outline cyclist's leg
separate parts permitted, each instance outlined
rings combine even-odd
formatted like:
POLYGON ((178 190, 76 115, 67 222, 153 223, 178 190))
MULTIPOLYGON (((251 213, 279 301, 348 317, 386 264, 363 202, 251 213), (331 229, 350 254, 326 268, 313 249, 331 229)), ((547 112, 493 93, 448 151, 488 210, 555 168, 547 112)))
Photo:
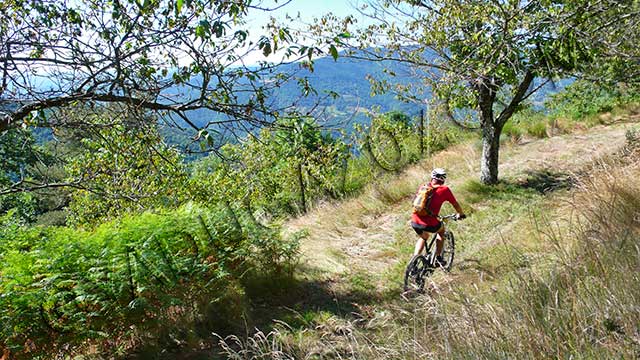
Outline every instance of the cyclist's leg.
POLYGON ((414 250, 414 257, 417 255, 421 254, 425 246, 425 241, 429 239, 429 234, 426 230, 425 226, 412 222, 411 221, 411 226, 416 233, 419 237, 417 241, 416 242, 414 250))
POLYGON ((414 256, 421 254, 423 251, 425 246, 425 242, 429 239, 430 233, 425 231, 423 231, 419 234, 419 237, 415 245, 414 252, 414 256))
POLYGON ((436 256, 441 256, 442 254, 443 247, 444 241, 443 242, 445 229, 444 223, 441 223, 440 229, 437 231, 436 242, 436 256))

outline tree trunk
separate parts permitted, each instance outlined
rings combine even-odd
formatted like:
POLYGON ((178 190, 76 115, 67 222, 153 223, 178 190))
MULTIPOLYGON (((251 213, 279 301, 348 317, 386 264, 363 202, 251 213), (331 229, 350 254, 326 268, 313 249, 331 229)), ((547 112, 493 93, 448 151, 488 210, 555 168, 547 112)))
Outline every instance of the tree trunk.
POLYGON ((481 163, 481 182, 490 185, 498 183, 498 173, 499 157, 500 137, 503 127, 515 112, 519 104, 528 96, 527 92, 534 78, 533 72, 527 71, 517 88, 511 101, 498 116, 494 119, 493 106, 496 100, 497 88, 494 81, 485 82, 478 88, 479 104, 481 115, 481 120, 483 143, 483 147, 481 163))
POLYGON ((481 164, 481 175, 480 179, 483 184, 498 184, 498 178, 499 153, 500 141, 500 134, 502 129, 494 124, 491 126, 485 126, 482 131, 483 142, 481 164))
POLYGON ((496 184, 498 180, 499 137, 502 127, 494 118, 493 107, 496 97, 497 87, 494 81, 490 78, 486 78, 478 85, 478 96, 481 120, 483 147, 481 162, 481 177, 480 179, 483 184, 496 184))
POLYGON ((527 71, 519 85, 518 85, 511 101, 498 116, 494 118, 493 106, 495 102, 498 89, 498 82, 488 77, 484 78, 477 86, 478 96, 478 103, 480 110, 483 145, 481 164, 481 175, 480 179, 483 184, 491 185, 498 183, 498 171, 499 157, 500 137, 503 127, 515 112, 519 104, 528 97, 527 92, 534 79, 533 72, 527 71))
POLYGON ((420 112, 420 154, 422 158, 424 155, 424 109, 421 109, 420 112))
POLYGON ((302 163, 298 163, 298 177, 300 189, 300 193, 302 209, 303 213, 307 212, 306 200, 305 195, 305 186, 304 182, 303 175, 302 163))

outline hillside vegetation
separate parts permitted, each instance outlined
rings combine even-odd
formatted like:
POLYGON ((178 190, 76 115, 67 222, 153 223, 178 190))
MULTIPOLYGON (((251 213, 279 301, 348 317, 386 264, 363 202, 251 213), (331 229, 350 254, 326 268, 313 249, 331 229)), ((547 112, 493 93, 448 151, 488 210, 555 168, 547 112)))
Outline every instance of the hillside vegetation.
MULTIPOLYGON (((402 358, 432 354, 437 357, 493 357, 505 354, 587 353, 628 356, 636 351, 637 289, 621 285, 619 294, 606 285, 630 282, 629 271, 607 271, 618 266, 634 267, 633 240, 619 240, 620 236, 636 237, 637 182, 632 175, 638 168, 638 106, 625 99, 588 109, 572 100, 553 111, 555 116, 521 117, 502 139, 501 183, 492 187, 477 181, 479 149, 478 137, 441 123, 432 123, 425 150, 420 148, 412 120, 394 113, 377 119, 358 138, 360 153, 344 157, 344 144, 322 133, 309 120, 293 130, 302 141, 288 144, 286 129, 263 132, 259 139, 225 148, 225 153, 246 167, 235 167, 211 157, 198 162, 189 173, 182 167, 156 167, 155 182, 144 182, 149 195, 134 203, 122 198, 103 198, 84 190, 74 195, 67 226, 47 225, 49 213, 34 216, 33 198, 17 196, 2 205, 13 206, 1 217, 2 337, 5 358, 47 359, 52 357, 129 358, 235 358, 402 358), (457 237, 456 263, 451 274, 437 273, 430 279, 426 295, 401 294, 401 278, 416 236, 407 225, 409 198, 435 165, 447 168, 451 186, 471 217, 451 226, 457 237), (621 252, 605 266, 599 254, 621 252), (608 240, 601 241, 591 235, 602 228, 608 240), (137 212, 142 200, 157 207, 137 212), (595 341, 583 340, 583 331, 593 331, 595 341), (530 332, 538 334, 536 342, 525 342, 530 332), (300 168, 302 164, 306 181, 298 183, 300 168), (308 196, 301 203, 299 188, 308 196), (165 203, 177 194, 179 202, 165 203), (624 249, 608 249, 618 242, 624 249)), ((94 169, 105 176, 91 179, 101 186, 138 186, 145 167, 139 163, 130 173, 116 171, 119 183, 113 183, 108 164, 119 159, 101 150, 103 138, 118 137, 120 128, 105 129, 94 141, 81 144, 92 149, 73 161, 71 170, 94 169)), ((141 151, 133 140, 139 133, 126 131, 123 143, 114 143, 132 153, 141 151)), ((167 164, 150 157, 151 164, 167 164)))
MULTIPOLYGON (((400 174, 373 183, 362 196, 345 202, 322 204, 310 214, 288 223, 288 229, 308 229, 309 237, 303 241, 302 281, 318 285, 291 307, 287 323, 276 322, 271 332, 259 332, 246 341, 228 337, 224 342, 227 356, 241 358, 259 357, 300 359, 305 358, 403 359, 430 356, 438 358, 581 358, 636 358, 640 350, 638 327, 640 291, 637 272, 640 256, 636 243, 640 232, 640 183, 636 177, 640 168, 640 136, 636 124, 614 124, 545 139, 507 143, 501 168, 506 178, 496 187, 483 186, 475 180, 478 147, 473 141, 448 148, 400 174), (429 280, 426 295, 401 295, 402 274, 416 237, 407 225, 410 196, 434 165, 447 167, 455 194, 471 215, 466 221, 451 225, 457 237, 456 265, 450 274, 439 272, 429 280)), ((636 112, 617 120, 637 120, 636 112)))
POLYGON ((166 0, 8 1, 0 3, 0 159, 0 360, 233 359, 576 358, 639 358, 639 216, 640 1, 366 0, 343 16, 329 12, 345 6, 339 2, 166 0), (430 276, 425 293, 401 292, 401 280, 417 236, 408 226, 410 198, 433 167, 446 167, 450 184, 469 217, 450 225, 458 244, 453 271, 430 276))

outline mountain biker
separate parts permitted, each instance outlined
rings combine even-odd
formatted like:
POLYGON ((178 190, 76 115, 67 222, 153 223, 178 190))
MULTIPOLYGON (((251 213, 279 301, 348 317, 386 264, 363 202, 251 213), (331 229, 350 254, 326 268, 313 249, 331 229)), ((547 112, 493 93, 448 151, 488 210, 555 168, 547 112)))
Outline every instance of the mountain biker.
POLYGON ((446 263, 442 256, 443 242, 443 235, 445 231, 444 225, 437 217, 444 202, 450 202, 457 212, 456 219, 464 219, 466 216, 448 186, 443 185, 446 179, 446 173, 444 169, 440 168, 434 168, 431 174, 431 179, 429 183, 421 186, 433 187, 433 192, 427 204, 427 215, 420 215, 414 212, 412 215, 411 226, 419 236, 415 246, 414 257, 423 251, 425 244, 425 240, 428 240, 431 233, 437 233, 436 244, 436 261, 442 266, 446 266, 446 263))

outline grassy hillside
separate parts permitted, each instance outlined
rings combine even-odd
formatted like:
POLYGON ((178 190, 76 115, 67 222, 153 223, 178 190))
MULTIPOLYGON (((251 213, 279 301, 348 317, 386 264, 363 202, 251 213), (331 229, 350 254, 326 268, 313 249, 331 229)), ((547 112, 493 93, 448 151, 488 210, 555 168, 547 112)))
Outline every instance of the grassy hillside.
MULTIPOLYGON (((501 165, 502 183, 496 187, 485 187, 477 182, 478 143, 472 142, 450 148, 397 176, 380 179, 360 197, 338 204, 327 204, 288 224, 290 229, 309 229, 309 238, 304 241, 301 283, 306 285, 307 295, 287 307, 290 315, 246 340, 231 337, 223 341, 225 356, 239 358, 354 358, 358 359, 455 358, 637 358, 639 353, 640 287, 637 273, 640 257, 636 244, 639 234, 640 183, 636 177, 640 168, 640 138, 637 125, 622 123, 540 140, 525 139, 515 143, 505 142, 501 165), (407 225, 409 197, 431 167, 436 165, 448 168, 452 188, 471 216, 465 221, 451 225, 457 236, 457 261, 451 274, 437 272, 429 282, 425 295, 401 296, 402 271, 411 254, 415 236, 407 225)), ((633 111, 617 120, 638 120, 633 111)))
POLYGON ((280 223, 267 227, 251 214, 233 208, 228 202, 216 208, 189 204, 176 209, 160 209, 118 218, 91 230, 66 227, 26 227, 9 212, 2 219, 0 253, 3 260, 1 306, 4 357, 38 359, 79 356, 152 359, 268 358, 405 358, 432 355, 436 357, 561 357, 585 354, 592 357, 633 357, 637 352, 638 289, 633 275, 639 259, 636 250, 638 194, 638 108, 628 107, 595 117, 590 123, 538 117, 548 139, 528 131, 503 137, 500 169, 503 182, 492 188, 478 183, 479 139, 447 141, 449 147, 417 163, 409 161, 397 165, 415 164, 400 173, 350 166, 346 177, 357 176, 362 187, 342 198, 316 197, 308 214, 284 223, 285 234, 280 234, 280 223), (408 226, 410 197, 434 166, 448 168, 450 184, 470 216, 466 221, 451 225, 458 243, 455 267, 449 275, 439 272, 429 279, 427 294, 401 294, 402 273, 417 237, 408 226), (303 240, 301 260, 296 264, 299 240, 303 240))

